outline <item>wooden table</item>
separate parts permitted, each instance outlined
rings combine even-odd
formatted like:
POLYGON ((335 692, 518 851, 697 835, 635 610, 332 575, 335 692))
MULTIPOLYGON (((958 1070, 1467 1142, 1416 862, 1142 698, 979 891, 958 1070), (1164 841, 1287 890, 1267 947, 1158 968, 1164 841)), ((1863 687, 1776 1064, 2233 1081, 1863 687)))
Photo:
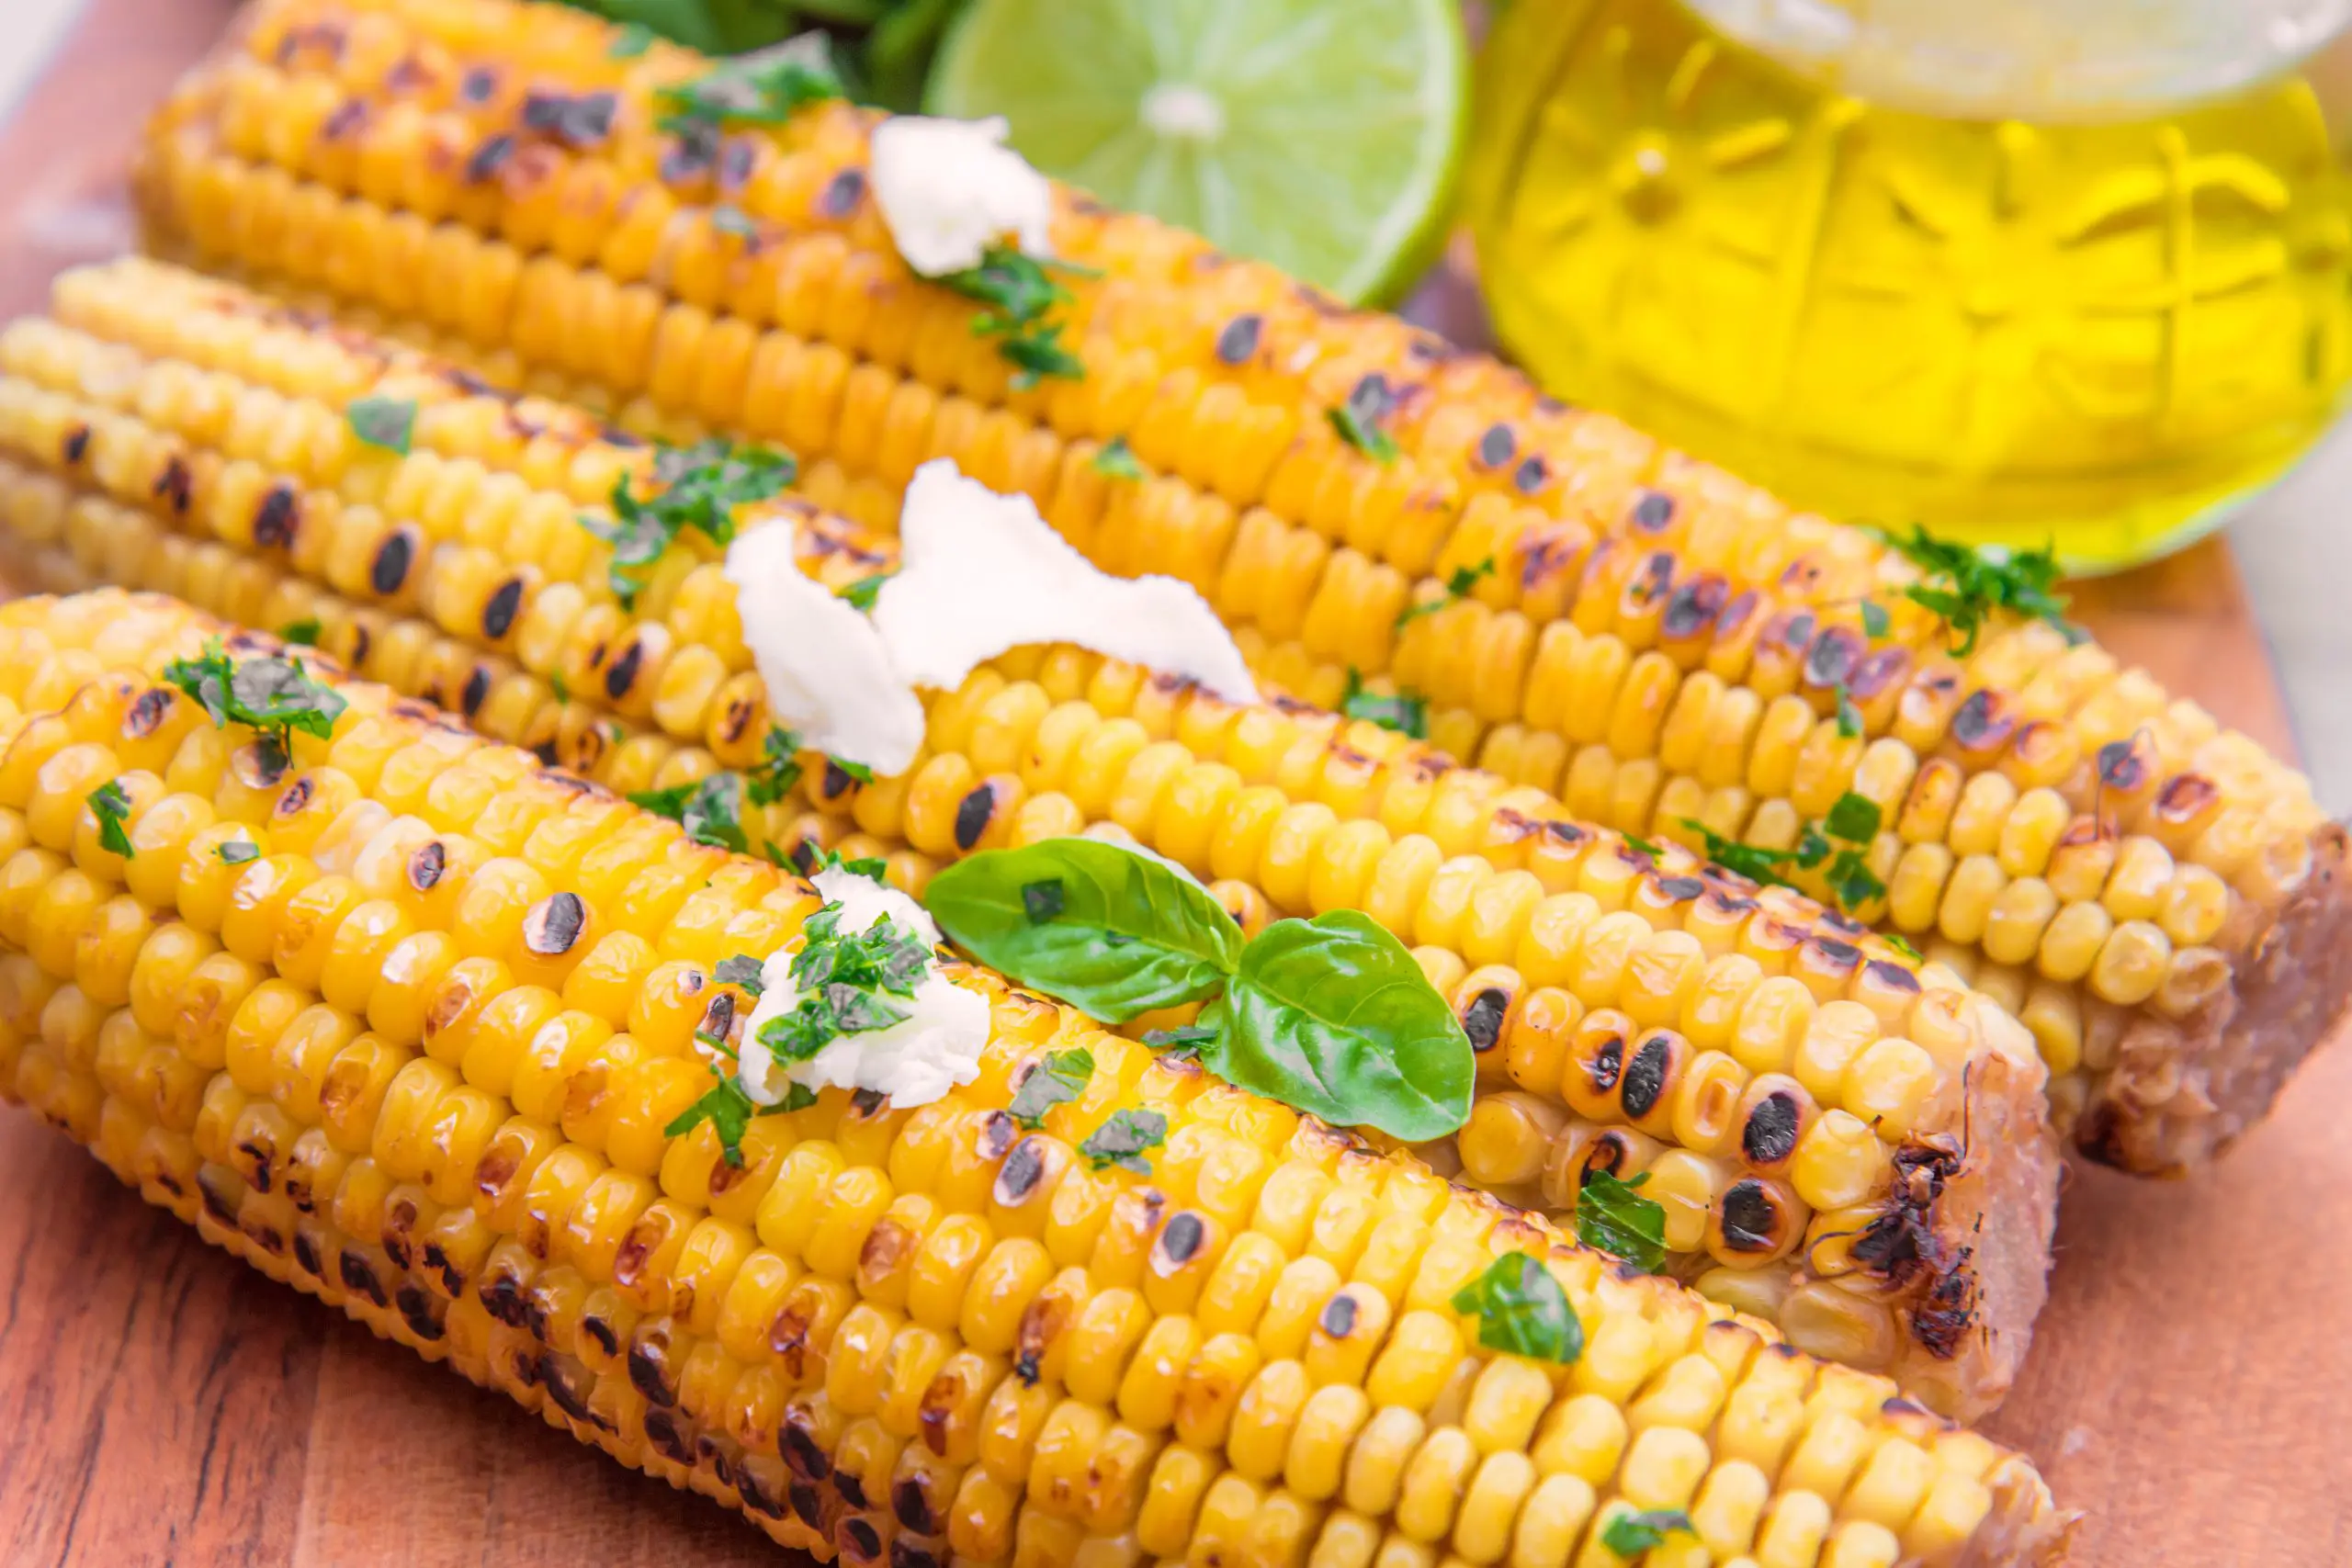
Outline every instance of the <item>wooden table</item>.
MULTIPOLYGON (((783 1554, 720 1509, 639 1476, 202 1245, 187 1227, 141 1203, 83 1153, 20 1112, 0 1111, 0 1390, 10 1415, 0 1441, 0 1541, 11 1564, 299 1563, 704 1565, 780 1562, 783 1554)), ((2053 1297, 2023 1382, 1993 1430, 2036 1454, 2063 1500, 2089 1511, 2075 1561, 2102 1568, 2318 1568, 2352 1563, 2352 1140, 2333 1119, 2352 1111, 2352 1054, 2338 1050, 2305 1070, 2282 1111, 2214 1171, 2179 1184, 2138 1183, 2098 1169, 2075 1172, 2066 1193, 2053 1297)), ((0 143, 0 311, 34 308, 56 266, 118 249, 128 237, 116 190, 140 114, 220 28, 228 0, 93 0, 90 13, 0 143)), ((2078 604, 2105 642, 2271 746, 2292 746, 2267 655, 2226 549, 2209 544, 2165 565, 2085 591, 2078 604)))

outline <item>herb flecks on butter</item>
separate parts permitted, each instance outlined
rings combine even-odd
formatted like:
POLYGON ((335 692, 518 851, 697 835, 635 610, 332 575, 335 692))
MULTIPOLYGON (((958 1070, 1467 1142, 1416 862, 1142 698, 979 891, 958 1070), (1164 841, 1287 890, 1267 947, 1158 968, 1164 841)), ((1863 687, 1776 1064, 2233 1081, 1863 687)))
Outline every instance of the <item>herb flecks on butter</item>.
POLYGON ((989 1028, 987 1000, 944 976, 932 955, 940 932, 929 915, 903 894, 840 866, 827 866, 811 879, 826 904, 804 924, 800 950, 772 957, 763 968, 757 1005, 746 1024, 739 1081, 753 1103, 775 1103, 798 1085, 813 1091, 830 1088, 871 1090, 903 1109, 927 1104, 976 1076, 989 1028))

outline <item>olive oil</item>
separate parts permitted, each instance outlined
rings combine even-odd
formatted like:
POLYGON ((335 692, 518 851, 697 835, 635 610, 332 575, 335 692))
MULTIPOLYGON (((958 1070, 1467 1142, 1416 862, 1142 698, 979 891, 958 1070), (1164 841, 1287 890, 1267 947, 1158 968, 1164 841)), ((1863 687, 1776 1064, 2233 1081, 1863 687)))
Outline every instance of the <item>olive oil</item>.
POLYGON ((2128 95, 2036 118, 1977 117, 1870 97, 1854 83, 1746 46, 1671 0, 1517 0, 1498 17, 1485 51, 1468 198, 1488 304, 1500 339, 1559 395, 1601 407, 1806 505, 1844 518, 1925 524, 1941 533, 2030 547, 2053 543, 2071 570, 2105 570, 2164 553, 2211 528, 2288 469, 2334 418, 2352 373, 2352 191, 2310 78, 2290 67, 2180 106, 2128 95))

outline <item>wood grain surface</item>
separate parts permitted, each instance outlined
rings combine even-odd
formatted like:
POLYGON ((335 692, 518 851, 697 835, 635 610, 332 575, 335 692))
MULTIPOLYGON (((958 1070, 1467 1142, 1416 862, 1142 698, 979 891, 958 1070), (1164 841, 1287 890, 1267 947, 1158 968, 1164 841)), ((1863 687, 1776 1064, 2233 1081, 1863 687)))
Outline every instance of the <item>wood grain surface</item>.
MULTIPOLYGON (((527 1565, 775 1563, 788 1556, 717 1506, 635 1474, 206 1246, 26 1113, 0 1109, 0 1559, 11 1564, 527 1565)), ((2078 1169, 2065 1194, 2053 1294, 2021 1386, 1991 1429, 2036 1455, 2063 1500, 2089 1513, 2073 1561, 2098 1568, 2332 1568, 2352 1562, 2352 1053, 2337 1048, 2305 1069, 2278 1113, 2210 1173, 2165 1185, 2078 1169)), ((91 0, 90 13, 0 140, 0 313, 35 308, 56 267, 119 249, 129 236, 118 189, 141 113, 222 25, 228 0, 91 0)), ((2157 568, 2083 589, 2077 605, 2105 642, 2268 745, 2292 747, 2268 659, 2226 548, 2211 543, 2157 568)))

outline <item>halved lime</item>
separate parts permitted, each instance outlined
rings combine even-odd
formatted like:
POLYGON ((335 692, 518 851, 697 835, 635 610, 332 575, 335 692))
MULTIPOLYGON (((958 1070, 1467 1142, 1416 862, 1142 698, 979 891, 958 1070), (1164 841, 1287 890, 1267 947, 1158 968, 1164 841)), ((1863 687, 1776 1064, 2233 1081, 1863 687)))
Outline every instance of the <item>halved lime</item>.
POLYGON ((1457 0, 974 0, 943 44, 926 94, 926 112, 957 118, 1005 115, 1014 145, 1041 169, 1116 204, 1192 229, 1230 252, 1268 261, 1350 301, 1383 300, 1404 291, 1433 256, 1446 229, 1467 101, 1466 48, 1457 0))

